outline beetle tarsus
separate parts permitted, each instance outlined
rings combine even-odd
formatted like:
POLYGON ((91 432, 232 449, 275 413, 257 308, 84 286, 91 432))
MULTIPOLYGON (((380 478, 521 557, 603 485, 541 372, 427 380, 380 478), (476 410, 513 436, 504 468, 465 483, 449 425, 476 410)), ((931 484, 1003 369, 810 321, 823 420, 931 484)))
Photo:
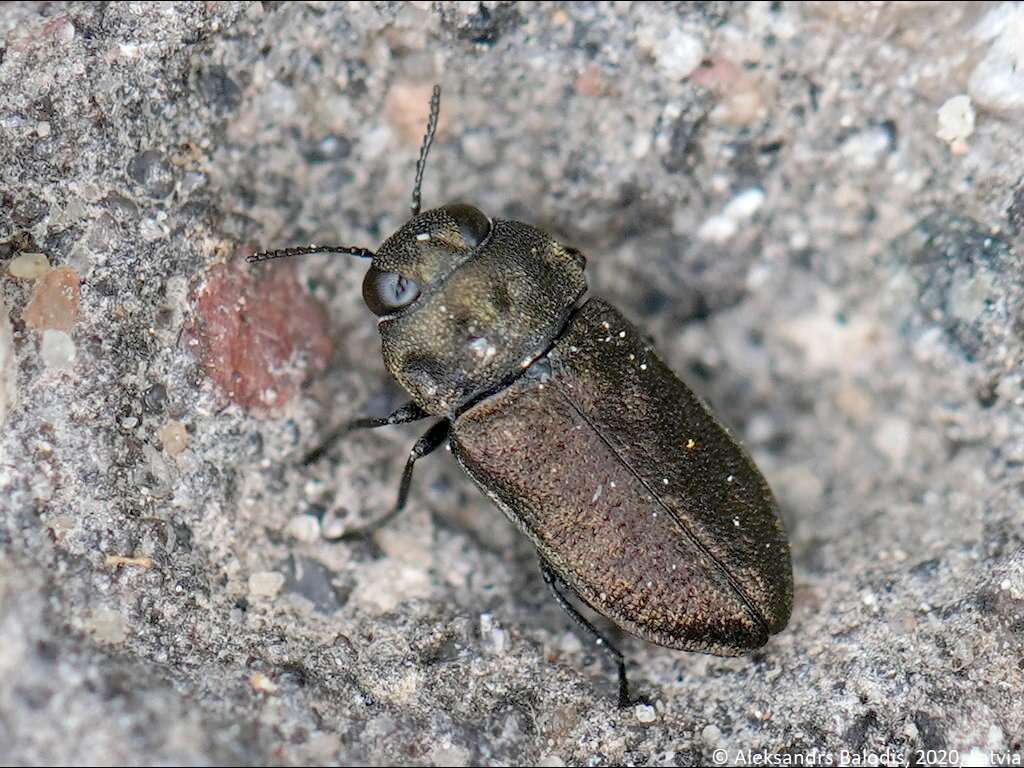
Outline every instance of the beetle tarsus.
POLYGON ((558 603, 580 628, 584 630, 594 641, 596 645, 605 651, 616 664, 618 676, 618 708, 626 708, 636 703, 648 701, 643 697, 630 698, 629 689, 624 655, 574 607, 558 588, 558 583, 564 583, 548 564, 542 560, 540 566, 543 578, 558 603))
POLYGON ((449 434, 450 423, 445 419, 436 423, 423 435, 418 439, 411 450, 402 475, 398 497, 395 505, 390 512, 362 528, 347 532, 341 536, 342 540, 358 538, 365 538, 386 525, 401 513, 405 506, 410 490, 414 466, 417 461, 432 452, 445 443, 449 434))
POLYGON ((385 417, 364 417, 346 422, 333 429, 319 446, 308 453, 304 457, 302 463, 308 466, 320 460, 338 440, 353 431, 414 422, 427 417, 427 412, 414 402, 409 402, 385 417))

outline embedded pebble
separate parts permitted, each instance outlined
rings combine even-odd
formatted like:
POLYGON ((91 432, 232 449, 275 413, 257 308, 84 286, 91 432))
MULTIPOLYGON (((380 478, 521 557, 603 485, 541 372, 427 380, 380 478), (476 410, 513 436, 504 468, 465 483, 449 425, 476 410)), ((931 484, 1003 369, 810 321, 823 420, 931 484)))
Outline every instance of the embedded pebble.
POLYGON ((891 145, 891 137, 888 131, 880 127, 876 127, 856 132, 849 137, 841 144, 840 151, 851 167, 857 170, 864 171, 875 168, 891 145))
POLYGON ((173 167, 163 154, 154 150, 146 150, 135 155, 129 164, 127 170, 128 174, 142 189, 147 196, 154 198, 164 198, 173 191, 175 183, 174 171, 173 167))
POLYGON ((563 653, 569 655, 579 653, 583 651, 583 644, 579 637, 573 632, 565 632, 559 643, 559 650, 563 653))
POLYGON ((911 425, 904 419, 897 417, 887 417, 880 422, 872 437, 873 444, 887 459, 897 466, 902 466, 909 455, 912 442, 912 434, 911 425))
POLYGON ((23 313, 22 318, 28 327, 39 330, 70 330, 78 318, 80 295, 80 283, 77 273, 68 267, 57 267, 36 280, 30 301, 23 313))
POLYGON ((273 598, 279 593, 285 582, 285 577, 280 573, 273 571, 265 571, 251 574, 248 581, 248 585, 249 595, 254 598, 273 598))
POLYGON ((724 242, 732 238, 739 230, 741 224, 753 217, 762 206, 766 197, 764 191, 758 188, 752 188, 739 193, 727 203, 720 214, 711 217, 698 229, 698 236, 705 241, 714 242, 724 242))
POLYGON ((143 394, 142 400, 145 411, 150 414, 158 414, 162 412, 166 404, 168 395, 166 387, 160 383, 155 383, 148 388, 143 394))
POLYGON ((703 63, 690 75, 690 82, 720 94, 725 92, 741 77, 741 70, 735 62, 726 57, 715 57, 703 63))
POLYGON ((721 736, 721 732, 719 728, 712 724, 708 724, 701 730, 701 739, 707 744, 713 745, 719 743, 721 736))
POLYGON ((174 420, 170 420, 161 427, 159 431, 159 435, 164 451, 171 456, 176 456, 182 453, 188 447, 188 434, 185 425, 179 421, 174 420))
POLYGON ((77 351, 76 346, 70 335, 64 331, 54 330, 47 330, 43 332, 40 348, 41 357, 46 367, 56 371, 69 371, 73 369, 77 351))
POLYGON ((658 718, 654 707, 647 704, 637 704, 634 710, 635 716, 638 721, 642 723, 652 723, 658 718))
MULTIPOLYGON (((399 81, 393 84, 387 94, 384 106, 385 116, 391 128, 402 142, 412 145, 418 145, 422 138, 424 128, 429 116, 433 83, 426 80, 422 82, 399 81)), ((448 93, 445 97, 445 106, 440 112, 438 119, 437 133, 441 134, 446 130, 450 117, 457 113, 454 102, 454 94, 448 93)))
POLYGON ((24 253, 11 260, 8 266, 8 273, 14 278, 29 280, 35 280, 44 275, 50 270, 50 264, 45 254, 39 253, 24 253))
POLYGON ((340 538, 345 534, 348 527, 348 516, 344 511, 334 510, 328 510, 320 523, 321 532, 323 537, 328 540, 336 540, 340 538))
POLYGON ((99 643, 115 645, 123 643, 127 636, 127 624, 121 613, 113 609, 101 608, 95 610, 85 624, 85 629, 99 643))
POLYGON ((389 557, 360 567, 358 584, 352 593, 352 600, 368 610, 381 614, 393 610, 404 601, 416 598, 424 598, 430 594, 431 584, 428 573, 425 569, 406 564, 389 557))
POLYGON ((748 77, 741 77, 732 88, 727 91, 720 101, 711 112, 709 118, 714 123, 723 125, 738 126, 747 125, 765 117, 767 113, 767 97, 763 85, 756 80, 748 77))
POLYGON ((327 331, 327 318, 322 308, 301 286, 291 265, 259 265, 257 269, 247 271, 234 264, 221 263, 209 268, 204 280, 193 294, 194 312, 185 329, 189 348, 197 357, 204 371, 227 398, 244 407, 272 408, 282 406, 293 397, 309 372, 323 370, 333 347, 327 331))
POLYGON ((678 80, 682 80, 691 74, 700 64, 704 56, 704 46, 699 38, 676 27, 670 27, 666 35, 654 43, 653 54, 656 65, 667 77, 678 80))
POLYGON ((937 113, 938 119, 938 129, 936 136, 940 139, 952 143, 966 140, 973 133, 975 124, 975 114, 969 95, 959 95, 950 98, 940 107, 937 113))
POLYGON ((507 648, 507 633, 494 620, 492 615, 488 613, 484 613, 480 615, 480 634, 482 643, 486 651, 495 655, 500 655, 504 654, 507 648))
POLYGON ((978 26, 977 36, 991 41, 988 52, 976 66, 968 79, 967 93, 979 107, 997 113, 1013 113, 1024 110, 1024 33, 1024 5, 1017 3, 1001 3, 989 11, 978 26))
POLYGON ((278 685, 271 680, 267 675, 258 671, 252 674, 249 680, 250 686, 254 691, 263 693, 272 694, 278 691, 278 685))
POLYGON ((293 517, 286 526, 285 531, 288 535, 297 540, 306 543, 311 543, 317 541, 320 537, 320 523, 315 516, 304 514, 300 514, 293 517))
POLYGON ((460 766, 466 766, 470 764, 470 753, 466 748, 456 745, 440 746, 434 749, 431 754, 431 764, 445 768, 456 768, 460 766))

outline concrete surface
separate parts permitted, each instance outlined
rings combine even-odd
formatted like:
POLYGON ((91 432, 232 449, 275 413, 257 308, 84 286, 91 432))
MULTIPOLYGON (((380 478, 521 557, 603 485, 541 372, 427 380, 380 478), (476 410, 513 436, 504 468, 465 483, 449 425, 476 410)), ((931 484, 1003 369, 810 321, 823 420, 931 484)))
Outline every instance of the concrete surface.
POLYGON ((122 3, 0 5, 0 286, 0 761, 18 764, 388 764, 688 765, 762 752, 787 761, 805 753, 952 757, 970 765, 1020 751, 1024 732, 1024 287, 1022 283, 1024 7, 1015 3, 522 3, 122 3), (634 683, 655 708, 617 711, 611 670, 547 597, 530 547, 442 453, 421 462, 408 511, 371 542, 341 543, 338 534, 387 510, 416 426, 354 436, 312 469, 298 463, 331 422, 385 412, 402 399, 378 358, 375 326, 358 293, 364 263, 321 255, 282 266, 274 281, 234 265, 253 248, 331 241, 374 247, 404 221, 431 82, 445 86, 442 122, 423 186, 427 207, 464 197, 491 214, 536 222, 587 253, 592 287, 649 329, 660 351, 742 436, 780 497, 794 552, 797 603, 788 629, 748 658, 724 659, 668 651, 623 637, 634 683))

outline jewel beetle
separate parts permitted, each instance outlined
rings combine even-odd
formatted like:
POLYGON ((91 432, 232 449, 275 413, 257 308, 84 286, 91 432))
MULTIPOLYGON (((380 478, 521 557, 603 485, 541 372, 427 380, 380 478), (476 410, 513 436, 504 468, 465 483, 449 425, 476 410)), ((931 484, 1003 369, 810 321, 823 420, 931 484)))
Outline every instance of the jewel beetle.
POLYGON ((631 701, 623 654, 572 604, 569 594, 633 635, 670 648, 732 657, 759 647, 787 625, 792 606, 793 580, 788 542, 772 491, 742 446, 656 354, 638 329, 608 302, 587 295, 584 255, 529 224, 492 218, 465 202, 420 212, 421 181, 440 110, 440 87, 434 86, 427 129, 417 163, 410 220, 374 251, 348 246, 309 246, 256 253, 250 262, 311 253, 343 253, 372 260, 361 288, 366 305, 377 317, 385 366, 412 399, 388 416, 351 421, 332 431, 306 461, 316 460, 340 437, 351 430, 435 419, 408 455, 394 509, 361 534, 383 525, 405 507, 415 462, 446 443, 472 480, 536 546, 543 578, 560 606, 617 664, 620 707, 631 701))

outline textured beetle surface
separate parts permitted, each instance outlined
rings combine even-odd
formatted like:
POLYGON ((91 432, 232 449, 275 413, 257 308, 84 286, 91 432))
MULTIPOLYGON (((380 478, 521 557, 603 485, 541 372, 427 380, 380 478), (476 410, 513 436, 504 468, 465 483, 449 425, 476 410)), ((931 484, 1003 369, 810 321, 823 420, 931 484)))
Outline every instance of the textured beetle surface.
POLYGON ((480 213, 468 206, 453 205, 418 215, 384 243, 375 256, 371 269, 404 275, 420 284, 422 293, 412 305, 379 321, 385 365, 419 405, 434 415, 452 416, 473 397, 496 387, 545 351, 566 323, 574 305, 586 289, 582 260, 538 229, 509 221, 495 220, 477 244, 473 234, 462 234, 480 213))
POLYGON ((441 418, 411 450, 392 517, 405 503, 415 462, 447 439, 460 464, 480 487, 537 546, 545 579, 571 617, 611 653, 618 665, 620 706, 630 701, 623 657, 559 592, 555 581, 563 582, 583 601, 627 631, 662 646, 732 656, 760 646, 788 623, 792 603, 792 568, 787 540, 771 490, 743 448, 644 342, 641 334, 615 309, 599 299, 585 300, 584 256, 527 223, 491 219, 469 204, 456 203, 419 213, 419 183, 436 124, 440 93, 435 87, 430 121, 417 168, 411 219, 375 252, 353 247, 287 249, 255 255, 253 261, 324 250, 373 259, 363 283, 363 297, 378 319, 385 365, 413 400, 388 417, 360 419, 334 431, 326 444, 349 430, 415 421, 430 415, 441 418))
POLYGON ((534 542, 543 558, 589 605, 625 629, 653 642, 676 648, 730 655, 761 645, 788 621, 792 597, 791 568, 787 541, 769 488, 748 457, 693 393, 644 344, 639 333, 615 309, 599 299, 591 299, 576 314, 549 354, 514 384, 467 410, 452 425, 452 451, 475 481, 534 542))

